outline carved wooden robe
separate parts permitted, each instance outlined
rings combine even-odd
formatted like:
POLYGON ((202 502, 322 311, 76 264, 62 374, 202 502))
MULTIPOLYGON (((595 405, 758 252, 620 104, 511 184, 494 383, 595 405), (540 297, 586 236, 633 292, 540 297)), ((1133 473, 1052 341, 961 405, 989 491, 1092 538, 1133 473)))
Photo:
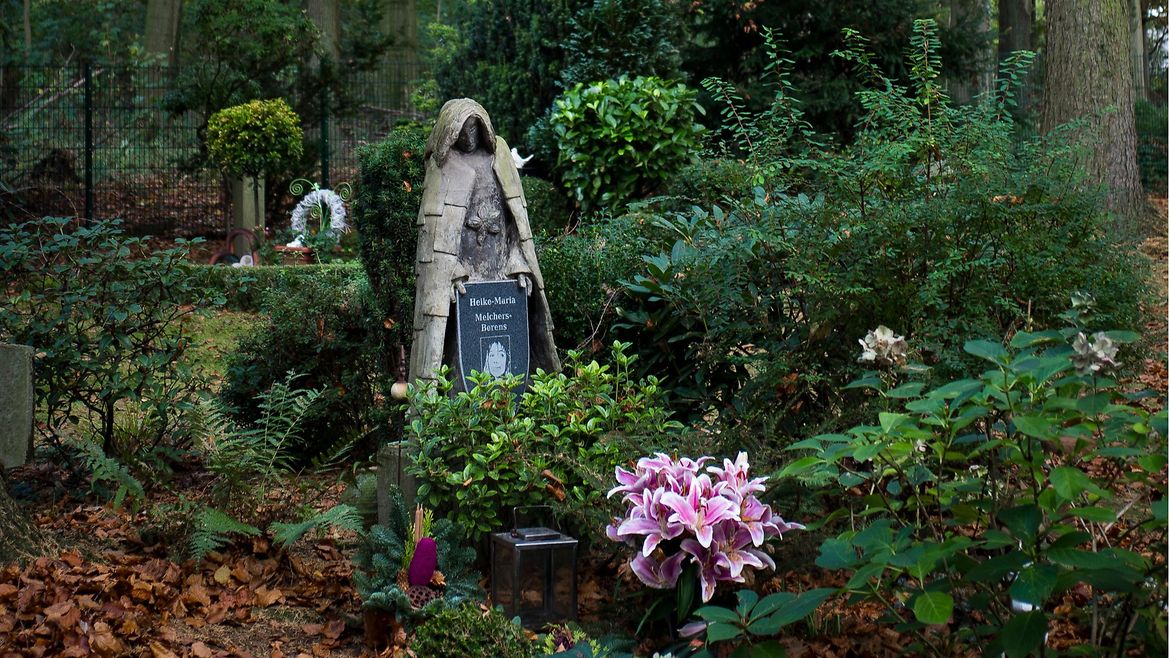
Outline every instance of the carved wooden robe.
POLYGON ((551 318, 537 259, 519 175, 504 139, 496 136, 486 111, 472 99, 457 99, 445 103, 429 139, 424 157, 426 170, 422 202, 418 216, 417 273, 413 335, 409 373, 410 381, 435 379, 435 372, 443 363, 455 369, 455 324, 453 314, 454 286, 461 282, 525 278, 531 289, 528 299, 530 367, 559 372, 560 365, 553 339, 551 318), (466 128, 469 121, 477 122, 478 138, 472 137, 472 148, 468 150, 466 128))

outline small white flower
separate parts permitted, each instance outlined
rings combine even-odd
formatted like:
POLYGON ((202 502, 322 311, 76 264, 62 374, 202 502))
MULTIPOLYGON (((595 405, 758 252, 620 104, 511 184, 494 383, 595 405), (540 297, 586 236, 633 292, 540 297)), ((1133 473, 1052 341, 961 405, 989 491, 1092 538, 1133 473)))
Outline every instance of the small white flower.
POLYGON ((1080 375, 1095 374, 1107 368, 1113 368, 1119 365, 1116 359, 1118 348, 1111 339, 1102 332, 1098 332, 1094 334, 1091 341, 1082 333, 1078 332, 1073 341, 1073 351, 1072 361, 1080 375))
POLYGON ((879 325, 876 329, 868 332, 864 339, 858 340, 864 350, 858 359, 858 363, 871 363, 881 366, 901 365, 905 363, 908 350, 908 345, 904 337, 897 335, 890 329, 883 325, 879 325))

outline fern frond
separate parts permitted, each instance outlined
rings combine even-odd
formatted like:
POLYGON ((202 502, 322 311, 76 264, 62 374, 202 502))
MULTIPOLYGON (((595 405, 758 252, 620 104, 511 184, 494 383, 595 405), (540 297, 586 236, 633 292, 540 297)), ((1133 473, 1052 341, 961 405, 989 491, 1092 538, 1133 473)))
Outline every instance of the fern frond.
POLYGON ((286 549, 308 532, 323 527, 327 528, 331 527, 358 532, 362 531, 362 520, 356 509, 346 504, 339 504, 302 522, 296 523, 272 523, 268 529, 274 533, 274 541, 286 549))
POLYGON ((331 445, 323 452, 312 459, 310 463, 310 468, 314 470, 323 469, 338 464, 349 455, 350 451, 361 437, 361 434, 354 433, 337 441, 331 445))
POLYGON ((377 477, 374 473, 366 472, 357 473, 354 482, 345 490, 340 500, 354 507, 363 521, 363 528, 368 529, 377 523, 377 477))
POLYGON ((90 489, 91 493, 96 492, 101 482, 112 483, 114 490, 112 501, 114 507, 120 509, 128 499, 131 505, 131 511, 136 512, 146 497, 144 486, 130 471, 126 466, 114 458, 108 457, 97 443, 83 442, 78 444, 87 468, 90 472, 91 482, 90 489))
POLYGON ((247 536, 258 536, 261 531, 255 527, 241 522, 216 508, 204 507, 195 516, 192 531, 188 541, 188 557, 198 561, 202 560, 208 552, 219 549, 229 542, 232 534, 241 534, 247 536))

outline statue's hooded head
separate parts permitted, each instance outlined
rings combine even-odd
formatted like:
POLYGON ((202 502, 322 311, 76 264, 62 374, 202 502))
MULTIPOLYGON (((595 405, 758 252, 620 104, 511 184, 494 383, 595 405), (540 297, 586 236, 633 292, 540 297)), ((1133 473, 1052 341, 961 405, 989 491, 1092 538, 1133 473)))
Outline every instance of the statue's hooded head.
POLYGON ((434 156, 436 164, 441 168, 445 163, 451 148, 468 151, 478 148, 493 152, 495 148, 495 133, 486 110, 478 103, 471 99, 464 98, 450 100, 443 105, 427 143, 426 158, 434 156))

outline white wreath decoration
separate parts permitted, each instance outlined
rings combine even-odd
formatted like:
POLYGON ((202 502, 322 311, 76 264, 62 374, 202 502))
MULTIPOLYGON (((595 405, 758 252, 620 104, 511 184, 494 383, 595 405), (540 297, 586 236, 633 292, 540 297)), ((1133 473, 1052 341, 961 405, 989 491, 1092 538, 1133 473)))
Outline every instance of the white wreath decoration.
POLYGON ((348 231, 349 227, 346 221, 347 213, 342 197, 330 189, 320 189, 309 192, 298 204, 293 211, 291 217, 291 226, 294 232, 302 233, 306 230, 307 220, 314 209, 323 217, 324 209, 328 209, 330 221, 329 233, 335 236, 348 231))

